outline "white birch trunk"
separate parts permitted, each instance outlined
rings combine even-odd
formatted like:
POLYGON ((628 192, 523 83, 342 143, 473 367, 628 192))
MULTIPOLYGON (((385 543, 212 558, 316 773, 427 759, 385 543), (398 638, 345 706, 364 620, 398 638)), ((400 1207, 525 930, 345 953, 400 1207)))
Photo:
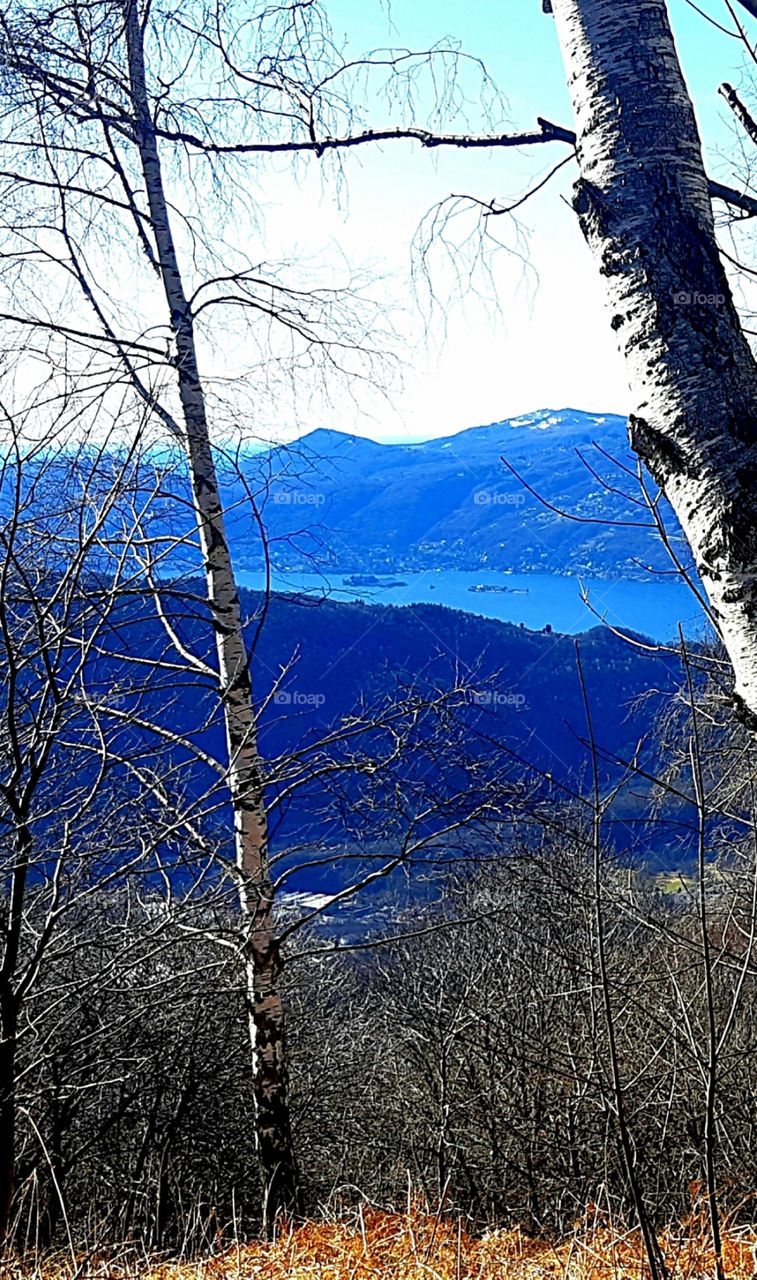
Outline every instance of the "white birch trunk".
POLYGON ((672 504, 688 540, 734 669, 736 703, 744 718, 757 727, 757 368, 740 324, 718 251, 697 125, 676 53, 664 0, 552 0, 576 120, 580 169, 574 204, 585 237, 599 265, 636 406, 629 423, 630 442, 672 504))
POLYGON ((273 889, 269 870, 267 819, 252 692, 239 595, 230 553, 197 358, 193 318, 185 293, 171 227, 146 84, 143 38, 136 0, 123 0, 129 73, 139 152, 162 281, 176 347, 178 385, 183 414, 184 437, 217 649, 219 691, 225 720, 228 754, 228 777, 233 813, 236 856, 240 879, 240 903, 247 931, 246 964, 257 1144, 265 1187, 264 1219, 269 1231, 279 1210, 294 1211, 298 1206, 297 1176, 293 1151, 288 1102, 288 1077, 284 1035, 284 1014, 279 982, 281 962, 273 918, 273 889))

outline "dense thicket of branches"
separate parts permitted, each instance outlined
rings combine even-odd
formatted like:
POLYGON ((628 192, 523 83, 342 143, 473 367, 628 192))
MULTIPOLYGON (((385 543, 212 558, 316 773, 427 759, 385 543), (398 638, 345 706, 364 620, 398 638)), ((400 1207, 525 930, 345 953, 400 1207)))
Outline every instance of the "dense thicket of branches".
MULTIPOLYGON (((447 883, 444 899, 404 926, 412 935, 387 947, 335 952, 327 929, 308 939, 288 975, 294 1125, 307 1209, 372 1200, 400 1204, 408 1188, 482 1223, 519 1223, 534 1231, 568 1230, 590 1205, 632 1218, 632 1198, 618 1136, 596 952, 596 917, 588 844, 567 837, 457 885, 447 883)), ((165 920, 163 909, 125 889, 104 896, 80 918, 77 946, 55 960, 28 1011, 20 1040, 22 1060, 19 1230, 24 1238, 44 1241, 68 1227, 89 1242, 137 1237, 153 1247, 207 1247, 254 1221, 261 1208, 245 1060, 244 994, 239 969, 212 943, 165 920), (50 998, 73 989, 75 999, 50 998)), ((637 1176, 655 1218, 684 1213, 704 1175, 702 1061, 707 1015, 695 898, 690 881, 651 880, 609 865, 601 872, 608 981, 637 1176)), ((741 997, 720 1062, 717 1120, 722 1203, 744 1211, 744 1189, 756 1184, 757 1164, 752 1138, 757 1092, 757 1055, 750 1009, 757 981, 749 943, 754 930, 752 856, 744 850, 708 872, 716 1018, 725 1026, 738 988, 741 997)))

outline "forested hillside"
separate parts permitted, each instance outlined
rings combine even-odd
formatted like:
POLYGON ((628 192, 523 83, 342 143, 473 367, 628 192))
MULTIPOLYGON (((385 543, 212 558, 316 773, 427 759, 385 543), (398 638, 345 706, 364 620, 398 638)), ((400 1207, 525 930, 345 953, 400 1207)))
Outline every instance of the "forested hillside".
MULTIPOLYGON (((578 789, 588 767, 586 719, 577 660, 580 656, 601 752, 600 773, 606 782, 619 780, 641 740, 651 770, 657 761, 654 722, 680 686, 682 674, 677 656, 597 627, 579 638, 527 630, 437 606, 379 607, 274 595, 267 600, 242 592, 251 638, 265 609, 265 624, 253 646, 252 677, 260 704, 259 739, 269 778, 268 803, 273 823, 272 840, 279 851, 309 841, 320 865, 323 844, 390 839, 399 818, 389 797, 394 785, 403 788, 403 822, 463 786, 474 809, 491 786, 492 817, 505 783, 547 793, 551 786, 578 789), (395 756, 382 782, 383 798, 362 764, 383 758, 389 732, 412 732, 415 749, 395 756), (300 762, 295 780, 292 761, 300 762)), ((121 609, 106 651, 94 665, 97 683, 119 688, 119 717, 140 716, 146 742, 156 742, 162 727, 219 758, 223 751, 223 726, 201 679, 189 671, 179 683, 174 668, 158 673, 166 635, 151 598, 121 609), (145 684, 140 671, 146 656, 154 654, 156 677, 145 684)), ((679 846, 667 852, 661 834, 643 828, 644 806, 636 804, 633 822, 618 833, 621 847, 635 861, 680 864, 685 857, 679 846)), ((196 585, 189 581, 173 601, 167 589, 164 604, 182 644, 201 654, 206 625, 204 609, 187 610, 186 592, 196 585)), ((195 760, 191 774, 198 804, 211 781, 195 760)), ((298 884, 329 882, 325 871, 313 878, 298 877, 298 884)), ((175 763, 192 756, 176 742, 175 763)))
MULTIPOLYGON (((245 481, 260 498, 274 566, 390 572, 426 569, 489 569, 641 577, 668 564, 653 514, 639 505, 639 489, 628 448, 625 419, 616 415, 545 409, 528 415, 457 432, 454 436, 411 444, 382 444, 328 430, 316 430, 290 445, 251 456, 244 461, 245 481)), ((682 558, 688 559, 675 517, 664 502, 658 512, 682 558)), ((261 556, 247 549, 239 537, 240 565, 258 569, 261 556)), ((239 502, 243 489, 230 477, 229 500, 239 502)))

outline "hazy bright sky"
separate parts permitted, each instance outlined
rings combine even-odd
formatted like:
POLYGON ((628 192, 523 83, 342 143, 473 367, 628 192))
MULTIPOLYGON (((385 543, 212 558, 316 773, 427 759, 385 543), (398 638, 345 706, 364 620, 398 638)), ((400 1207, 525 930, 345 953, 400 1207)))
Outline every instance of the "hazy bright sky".
MULTIPOLYGON (((299 183, 309 215, 302 219, 303 200, 292 200, 289 180, 282 175, 280 193, 273 186, 266 201, 267 249, 307 257, 331 242, 358 267, 369 265, 382 276, 386 299, 405 308, 399 322, 405 354, 404 383, 391 386, 392 405, 354 406, 341 399, 311 426, 331 426, 381 438, 409 438, 439 435, 546 406, 622 412, 630 407, 624 372, 608 325, 596 272, 565 199, 575 175, 572 164, 519 214, 527 263, 513 254, 500 254, 494 267, 499 316, 488 298, 472 299, 448 313, 446 336, 437 324, 433 338, 427 336, 408 289, 409 243, 425 210, 452 192, 468 193, 485 199, 515 197, 566 153, 558 144, 521 151, 429 152, 411 144, 394 144, 351 152, 346 162, 349 196, 341 213, 321 186, 313 161, 299 183)), ((393 0, 389 11, 375 0, 334 0, 327 6, 336 32, 348 32, 353 48, 393 44, 422 48, 447 35, 459 40, 467 51, 481 56, 507 98, 511 129, 532 129, 538 114, 571 127, 572 121, 552 19, 542 15, 540 0, 507 0, 496 6, 463 0, 393 0)), ((712 176, 733 180, 729 155, 737 146, 717 87, 725 78, 739 84, 743 46, 719 34, 682 0, 671 0, 671 12, 687 77, 694 96, 712 176)), ((700 0, 701 7, 722 21, 730 21, 723 0, 700 0)), ((376 125, 397 123, 389 109, 376 106, 376 125)), ((446 276, 441 265, 437 280, 443 292, 446 276)), ((473 125, 476 116, 475 103, 468 112, 473 125)))

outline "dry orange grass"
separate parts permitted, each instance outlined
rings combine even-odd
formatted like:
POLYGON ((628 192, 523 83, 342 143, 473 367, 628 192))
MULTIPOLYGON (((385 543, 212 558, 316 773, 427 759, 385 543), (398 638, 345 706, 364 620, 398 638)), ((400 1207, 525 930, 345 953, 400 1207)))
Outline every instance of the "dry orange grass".
MULTIPOLYGON (((201 1262, 122 1261, 94 1258, 74 1264, 71 1259, 8 1264, 0 1269, 1 1280, 380 1280, 643 1280, 646 1274, 637 1233, 618 1234, 607 1226, 587 1223, 558 1246, 525 1237, 518 1230, 490 1232, 481 1238, 470 1237, 457 1222, 421 1213, 397 1214, 368 1210, 351 1221, 311 1221, 291 1231, 283 1231, 274 1244, 234 1245, 201 1262)), ((663 1234, 661 1241, 673 1280, 711 1280, 714 1270, 703 1219, 695 1218, 688 1223, 663 1234)), ((733 1231, 726 1236, 724 1261, 728 1280, 754 1280, 754 1232, 733 1231)))

